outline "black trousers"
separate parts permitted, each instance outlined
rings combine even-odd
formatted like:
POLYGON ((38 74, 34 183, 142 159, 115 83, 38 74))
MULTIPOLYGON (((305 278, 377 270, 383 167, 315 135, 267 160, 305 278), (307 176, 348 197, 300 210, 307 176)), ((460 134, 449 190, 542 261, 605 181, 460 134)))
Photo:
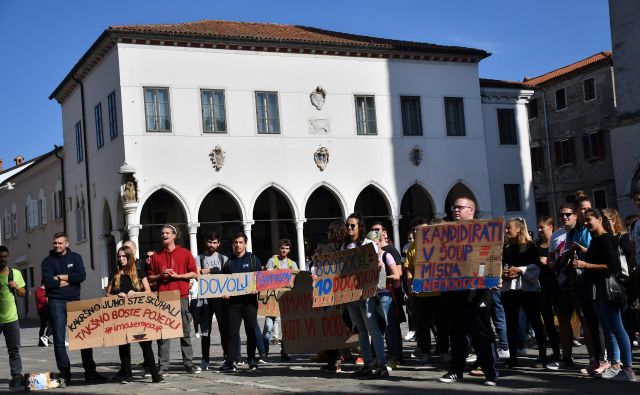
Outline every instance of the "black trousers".
POLYGON ((201 306, 197 307, 197 313, 202 333, 201 344, 202 359, 208 362, 210 358, 210 352, 212 324, 213 317, 216 317, 218 329, 221 337, 221 343, 225 360, 227 359, 228 353, 228 307, 227 300, 220 298, 210 299, 206 299, 206 303, 201 306))
POLYGON ((552 285, 545 287, 543 285, 539 299, 539 307, 542 317, 545 330, 552 349, 554 359, 559 361, 560 355, 560 337, 555 325, 553 307, 556 303, 557 295, 557 289, 552 285))
POLYGON ((46 309, 42 311, 38 311, 38 314, 40 322, 39 334, 39 338, 45 335, 45 333, 47 337, 51 335, 52 333, 51 327, 49 325, 49 315, 47 310, 46 309))
MULTIPOLYGON (((149 370, 154 380, 159 380, 159 376, 158 367, 155 362, 154 355, 151 345, 151 341, 139 342, 139 344, 143 352, 144 364, 149 370)), ((120 372, 123 378, 132 376, 131 357, 131 344, 119 345, 119 355, 121 363, 121 368, 120 372)))
MULTIPOLYGON (((422 355, 427 355, 431 350, 431 329, 434 324, 436 312, 439 308, 440 298, 439 296, 427 297, 418 297, 414 296, 412 299, 412 308, 415 315, 415 329, 417 346, 422 355)), ((441 335, 436 330, 436 336, 437 338, 441 335)))
POLYGON ((516 361, 517 357, 517 351, 520 307, 524 310, 527 319, 535 332, 536 340, 538 346, 539 358, 546 359, 546 340, 547 336, 542 321, 539 306, 539 300, 540 294, 537 292, 527 292, 520 290, 502 291, 501 293, 507 326, 507 336, 510 350, 512 350, 509 360, 516 361))
POLYGON ((237 350, 236 346, 239 336, 239 331, 243 322, 247 339, 247 354, 250 364, 255 358, 255 352, 257 344, 256 334, 257 316, 257 310, 258 308, 256 295, 243 295, 239 296, 231 297, 228 302, 228 319, 229 321, 227 349, 228 354, 227 363, 239 360, 240 356, 237 350))
POLYGON ((452 291, 443 293, 441 297, 451 335, 452 357, 449 371, 462 377, 466 361, 468 346, 467 334, 469 335, 478 359, 479 364, 487 380, 495 380, 498 374, 496 366, 497 358, 497 353, 495 345, 495 336, 491 323, 491 310, 492 300, 491 290, 477 290, 473 291, 452 291))

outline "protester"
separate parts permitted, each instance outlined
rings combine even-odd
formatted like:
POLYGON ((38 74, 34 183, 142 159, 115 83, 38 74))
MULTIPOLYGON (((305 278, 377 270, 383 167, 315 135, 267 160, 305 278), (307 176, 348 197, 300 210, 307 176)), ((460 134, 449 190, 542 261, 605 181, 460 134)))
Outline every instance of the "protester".
MULTIPOLYGON (((80 300, 81 283, 87 278, 85 268, 81 255, 70 251, 68 237, 63 231, 53 235, 53 248, 42 263, 42 277, 48 298, 48 311, 51 322, 54 345, 54 351, 59 375, 68 386, 71 380, 71 374, 70 363, 67 352, 65 342, 67 319, 67 302, 80 300)), ((86 381, 99 381, 107 379, 96 371, 96 365, 93 358, 93 349, 84 347, 81 351, 82 364, 85 372, 84 377, 86 381)))
MULTIPOLYGON (((127 246, 123 246, 117 250, 117 268, 110 280, 107 290, 107 295, 115 295, 127 299, 145 292, 151 292, 145 271, 137 267, 136 260, 133 250, 127 246)), ((133 378, 131 363, 131 346, 128 342, 127 344, 119 345, 119 355, 121 363, 121 367, 116 376, 117 380, 123 384, 128 384, 132 382, 133 378)), ((154 383, 161 383, 165 380, 160 374, 154 358, 151 341, 144 341, 139 343, 143 353, 145 369, 149 369, 154 383)))
MULTIPOLYGON (((228 323, 227 300, 222 298, 208 298, 206 299, 198 299, 197 304, 196 313, 199 317, 202 334, 201 343, 202 358, 200 366, 202 370, 208 370, 210 362, 210 352, 212 325, 213 318, 215 315, 221 340, 221 344, 225 360, 228 355, 227 347, 228 345, 228 323)), ((228 259, 225 255, 221 254, 218 250, 221 244, 221 238, 219 234, 215 232, 211 232, 206 237, 205 247, 206 251, 198 257, 196 262, 199 274, 221 274, 224 266, 228 259)))
MULTIPOLYGON (((167 224, 162 226, 160 234, 163 248, 153 255, 148 268, 148 281, 157 283, 158 292, 178 290, 180 294, 181 316, 184 337, 179 338, 183 362, 187 373, 197 374, 201 372, 200 367, 193 364, 193 353, 191 341, 191 327, 192 317, 189 311, 189 283, 190 279, 197 277, 197 268, 194 259, 189 250, 183 248, 175 243, 178 231, 173 225, 167 224)), ((158 354, 161 376, 165 376, 169 372, 170 364, 170 349, 171 339, 163 339, 158 341, 158 354)))
POLYGON ((48 347, 49 341, 49 336, 51 336, 52 332, 49 322, 48 309, 47 310, 48 299, 46 293, 45 287, 43 281, 41 281, 41 286, 35 291, 36 309, 39 317, 40 325, 39 334, 39 338, 38 347, 48 347))
MULTIPOLYGON (((297 264, 289 256, 292 247, 290 239, 281 239, 279 242, 279 253, 271 257, 268 261, 266 267, 267 270, 278 270, 283 269, 298 270, 297 264)), ((278 322, 279 317, 265 317, 263 336, 264 345, 267 357, 269 352, 269 346, 273 338, 274 329, 278 322)), ((284 340, 280 342, 281 346, 280 356, 282 361, 290 361, 291 358, 284 352, 284 340)))
POLYGON ((407 234, 407 243, 403 247, 401 252, 402 264, 402 276, 401 280, 404 292, 407 296, 406 311, 408 327, 408 331, 403 340, 412 341, 416 341, 415 329, 415 321, 412 310, 413 306, 411 290, 408 286, 407 275, 407 266, 406 257, 409 248, 414 241, 414 232, 413 229, 407 234))
MULTIPOLYGON (((256 334, 257 318, 257 296, 253 294, 241 295, 228 297, 229 336, 227 342, 227 349, 228 355, 224 363, 217 371, 222 372, 231 372, 236 370, 237 366, 236 362, 240 357, 237 347, 236 349, 239 336, 240 326, 244 323, 245 332, 247 337, 247 351, 249 370, 255 370, 259 367, 255 356, 255 352, 257 344, 256 334)), ((262 271, 262 265, 258 257, 246 250, 247 236, 243 233, 237 233, 233 239, 233 250, 234 254, 226 263, 223 268, 223 274, 229 274, 262 271)))
POLYGON ((18 319, 19 318, 16 303, 16 297, 24 298, 26 294, 25 286, 26 284, 20 271, 9 267, 9 251, 7 247, 0 245, 0 333, 4 335, 9 361, 11 380, 9 384, 10 391, 22 391, 25 389, 22 381, 22 362, 20 354, 20 327, 18 319))
POLYGON ((591 280, 595 287, 595 309, 601 325, 607 330, 611 346, 611 366, 601 374, 601 378, 610 378, 616 381, 637 381, 631 366, 632 358, 630 341, 622 323, 621 312, 626 306, 625 301, 611 295, 609 291, 608 278, 615 278, 618 282, 622 274, 622 268, 618 257, 617 246, 613 236, 613 231, 607 218, 597 209, 587 209, 585 213, 585 225, 593 237, 584 259, 574 259, 572 263, 575 268, 585 270, 590 276, 591 280))
MULTIPOLYGON (((438 380, 445 383, 453 383, 463 379, 463 372, 465 365, 468 346, 467 333, 470 334, 472 344, 477 356, 477 361, 485 376, 485 386, 495 386, 498 375, 498 371, 496 366, 497 354, 495 343, 495 337, 491 324, 491 306, 493 302, 492 290, 483 289, 479 290, 447 292, 442 293, 443 304, 448 312, 449 326, 451 331, 452 351, 452 358, 448 372, 438 380)), ((476 208, 475 201, 469 197, 463 196, 455 199, 451 209, 455 221, 470 220, 475 217, 476 208)))
MULTIPOLYGON (((530 238, 525 221, 521 218, 511 218, 505 223, 506 241, 502 257, 504 268, 502 277, 503 281, 501 296, 504 304, 507 326, 508 339, 510 350, 517 350, 517 339, 520 317, 520 309, 522 308, 535 333, 538 346, 539 357, 536 363, 542 368, 546 361, 546 333, 541 319, 539 307, 540 288, 539 281, 540 268, 539 263, 539 256, 535 245, 530 238)), ((512 368, 517 366, 517 353, 513 352, 505 365, 512 368)))

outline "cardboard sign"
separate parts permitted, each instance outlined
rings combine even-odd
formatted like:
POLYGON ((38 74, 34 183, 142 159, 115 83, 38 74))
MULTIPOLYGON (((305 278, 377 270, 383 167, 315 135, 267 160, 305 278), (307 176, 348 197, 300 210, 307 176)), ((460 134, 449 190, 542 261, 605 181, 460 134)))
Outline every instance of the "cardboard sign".
POLYGON ((414 271, 413 290, 417 292, 452 291, 470 289, 490 288, 498 285, 502 270, 502 257, 504 230, 504 218, 486 220, 471 220, 424 226, 420 227, 416 230, 416 259, 414 271))
POLYGON ((244 272, 246 273, 222 274, 203 274, 199 276, 198 285, 198 298, 218 298, 224 296, 235 296, 256 293, 255 272, 244 272))
POLYGON ((279 300, 279 309, 281 316, 282 329, 285 351, 289 353, 306 353, 324 350, 346 348, 357 344, 358 339, 344 323, 341 317, 341 308, 335 306, 320 308, 313 308, 313 282, 309 272, 299 272, 293 290, 280 293, 279 300))
POLYGON ((258 272, 255 272, 256 278, 255 282, 256 284, 256 291, 259 292, 267 290, 271 290, 281 288, 291 288, 297 271, 289 269, 276 269, 274 270, 270 270, 258 272))
POLYGON ((69 349, 74 350, 87 348, 106 347, 149 340, 174 338, 183 336, 179 291, 162 292, 158 295, 153 293, 144 293, 131 298, 122 298, 113 296, 67 303, 67 326, 69 349))
POLYGON ((346 303, 375 295, 379 272, 378 263, 378 257, 372 244, 368 244, 357 248, 333 253, 314 256, 312 272, 317 278, 313 285, 313 307, 332 306, 346 303))
POLYGON ((258 293, 258 315, 266 317, 276 317, 280 316, 279 305, 278 301, 279 297, 282 292, 275 290, 266 290, 258 293))

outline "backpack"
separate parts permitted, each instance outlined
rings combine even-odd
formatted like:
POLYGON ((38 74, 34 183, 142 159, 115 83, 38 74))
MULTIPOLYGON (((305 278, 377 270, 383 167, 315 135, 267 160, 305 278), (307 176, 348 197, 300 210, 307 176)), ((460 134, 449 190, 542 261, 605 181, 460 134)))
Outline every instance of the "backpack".
MULTIPOLYGON (((18 305, 18 300, 16 296, 16 290, 11 288, 9 288, 10 293, 12 294, 14 299, 14 303, 16 304, 16 309, 18 314, 18 318, 21 319, 23 318, 23 314, 21 314, 21 311, 18 305)), ((14 273, 12 268, 8 267, 9 271, 8 275, 7 284, 10 282, 14 281, 14 273)))

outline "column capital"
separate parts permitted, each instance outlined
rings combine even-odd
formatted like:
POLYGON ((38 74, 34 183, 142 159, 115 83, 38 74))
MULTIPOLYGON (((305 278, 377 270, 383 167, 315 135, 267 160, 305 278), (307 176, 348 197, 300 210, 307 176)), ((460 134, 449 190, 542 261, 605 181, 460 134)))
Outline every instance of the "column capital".
POLYGON ((307 219, 305 218, 297 218, 295 219, 296 229, 302 229, 307 219))
POLYGON ((397 215, 399 216, 391 216, 390 218, 393 225, 398 225, 400 220, 402 217, 402 215, 397 215))
POLYGON ((127 225, 126 228, 128 232, 130 235, 135 233, 137 235, 142 228, 143 226, 139 224, 129 224, 131 225, 127 225))
POLYGON ((196 223, 188 223, 188 228, 189 234, 193 234, 197 233, 199 226, 200 228, 200 223, 194 222, 196 223))

